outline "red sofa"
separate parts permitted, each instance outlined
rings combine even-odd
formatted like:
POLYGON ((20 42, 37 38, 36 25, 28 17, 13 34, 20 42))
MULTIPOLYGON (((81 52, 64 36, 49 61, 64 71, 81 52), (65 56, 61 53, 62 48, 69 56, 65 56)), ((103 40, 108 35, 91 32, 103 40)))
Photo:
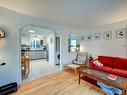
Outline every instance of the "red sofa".
POLYGON ((127 77, 127 58, 114 57, 110 56, 98 56, 98 59, 92 60, 90 63, 90 68, 100 70, 113 74, 125 77, 127 77), (93 61, 96 61, 94 60, 98 60, 104 65, 101 67, 95 66, 93 63, 93 61))

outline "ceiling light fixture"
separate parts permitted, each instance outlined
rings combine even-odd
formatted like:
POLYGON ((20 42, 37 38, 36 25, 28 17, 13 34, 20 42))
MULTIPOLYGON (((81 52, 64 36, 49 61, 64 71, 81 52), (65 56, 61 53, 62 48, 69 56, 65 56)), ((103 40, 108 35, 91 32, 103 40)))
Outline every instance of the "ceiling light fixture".
POLYGON ((30 30, 27 32, 34 33, 36 31, 30 30))

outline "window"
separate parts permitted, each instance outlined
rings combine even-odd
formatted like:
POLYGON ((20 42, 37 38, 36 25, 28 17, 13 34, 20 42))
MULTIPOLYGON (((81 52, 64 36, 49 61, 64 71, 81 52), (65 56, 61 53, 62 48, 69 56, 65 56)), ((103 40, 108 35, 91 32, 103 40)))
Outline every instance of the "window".
POLYGON ((68 45, 68 52, 74 52, 79 51, 80 45, 80 36, 75 35, 71 35, 69 36, 68 45))
POLYGON ((76 50, 76 40, 71 40, 71 44, 70 42, 71 45, 70 50, 73 52, 77 51, 76 50))
POLYGON ((34 49, 43 48, 43 40, 37 37, 32 37, 31 44, 31 48, 36 48, 34 49))

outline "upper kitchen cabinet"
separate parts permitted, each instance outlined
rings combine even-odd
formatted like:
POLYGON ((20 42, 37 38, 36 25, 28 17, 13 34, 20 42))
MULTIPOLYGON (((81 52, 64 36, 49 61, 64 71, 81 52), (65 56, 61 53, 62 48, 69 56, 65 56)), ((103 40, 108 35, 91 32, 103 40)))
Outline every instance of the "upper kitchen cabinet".
POLYGON ((21 44, 24 45, 31 45, 30 38, 30 34, 27 32, 23 32, 21 38, 21 44))

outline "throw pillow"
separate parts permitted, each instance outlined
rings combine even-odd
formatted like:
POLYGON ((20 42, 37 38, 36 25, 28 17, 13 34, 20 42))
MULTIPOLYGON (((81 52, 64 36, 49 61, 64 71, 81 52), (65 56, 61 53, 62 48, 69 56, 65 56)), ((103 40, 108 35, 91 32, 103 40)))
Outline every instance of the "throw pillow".
POLYGON ((99 67, 103 67, 103 65, 100 61, 96 60, 94 61, 93 62, 94 65, 99 67))

